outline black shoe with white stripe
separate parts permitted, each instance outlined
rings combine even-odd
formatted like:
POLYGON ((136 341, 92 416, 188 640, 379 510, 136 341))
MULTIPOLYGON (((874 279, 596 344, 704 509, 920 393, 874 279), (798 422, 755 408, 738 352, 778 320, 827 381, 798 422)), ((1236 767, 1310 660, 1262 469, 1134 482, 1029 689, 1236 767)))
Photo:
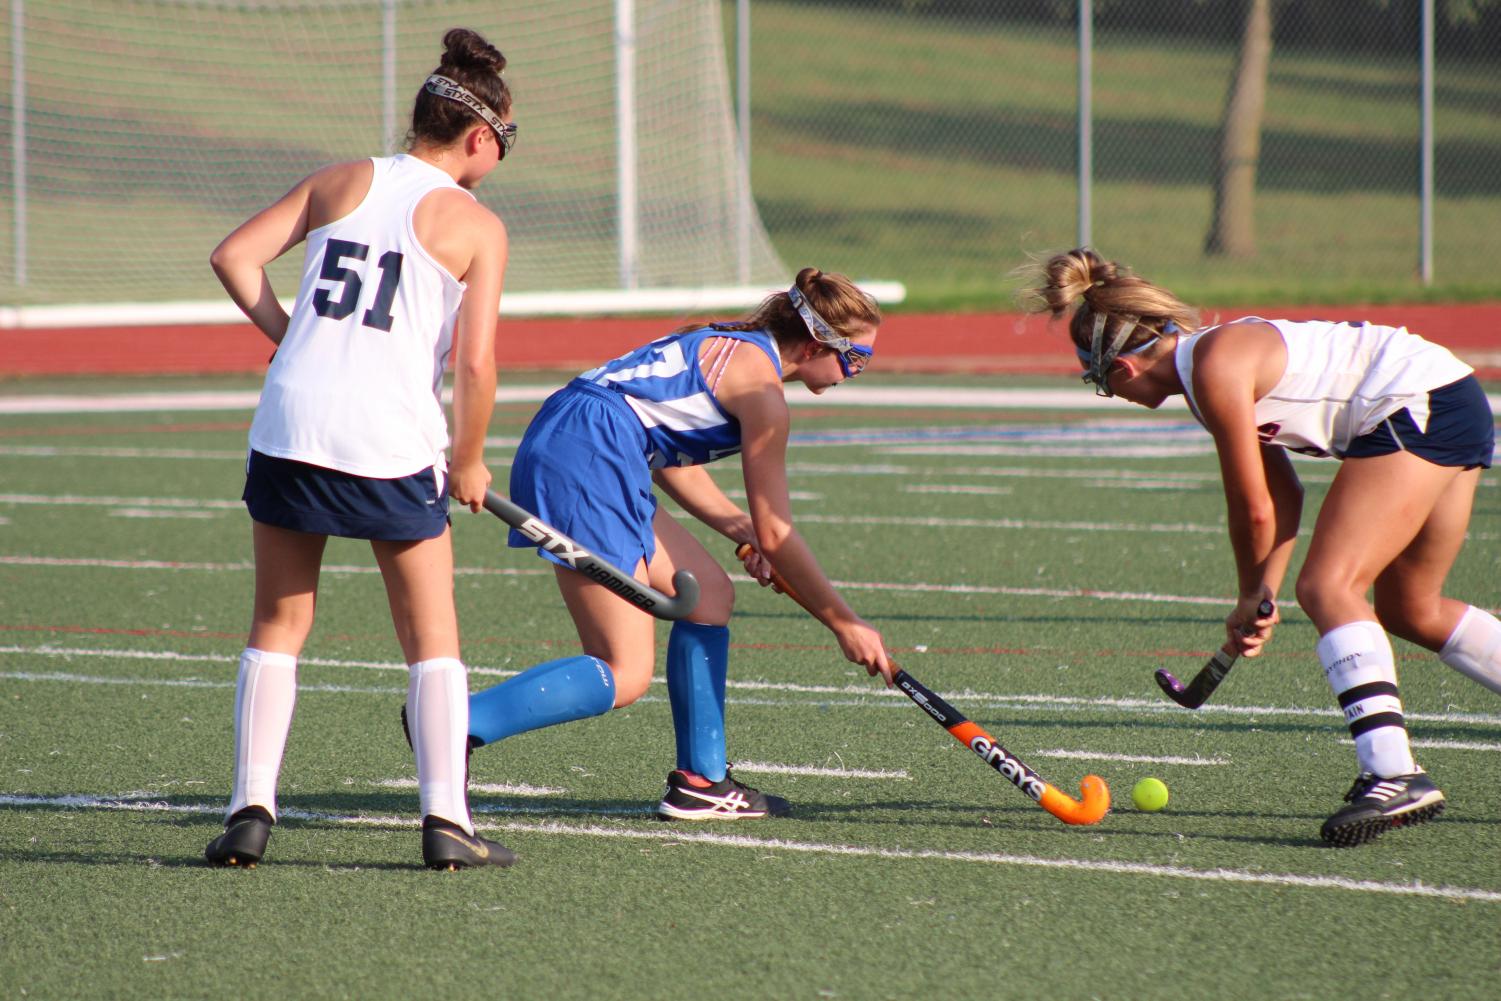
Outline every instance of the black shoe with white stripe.
POLYGON ((1424 772, 1419 772, 1383 779, 1369 772, 1361 772, 1345 797, 1348 804, 1325 821, 1320 832, 1323 840, 1334 846, 1351 847, 1373 840, 1391 829, 1421 823, 1439 815, 1445 807, 1445 796, 1424 772))
POLYGON ((765 794, 739 782, 727 771, 725 778, 717 782, 711 782, 703 777, 684 770, 675 770, 668 775, 666 793, 658 806, 657 815, 662 820, 736 820, 788 816, 792 810, 788 801, 780 797, 765 794))

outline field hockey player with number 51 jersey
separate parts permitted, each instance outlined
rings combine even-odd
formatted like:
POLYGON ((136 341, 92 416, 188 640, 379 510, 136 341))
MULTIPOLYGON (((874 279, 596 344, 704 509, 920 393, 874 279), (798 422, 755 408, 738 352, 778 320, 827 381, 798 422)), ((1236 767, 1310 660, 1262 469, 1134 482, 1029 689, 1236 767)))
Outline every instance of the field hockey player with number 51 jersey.
POLYGON ((1214 438, 1224 484, 1230 540, 1238 573, 1238 601, 1226 620, 1228 647, 1249 658, 1259 655, 1279 618, 1274 603, 1295 545, 1304 495, 1288 451, 1340 459, 1296 581, 1296 598, 1319 632, 1316 652, 1352 736, 1360 770, 1342 805, 1321 825, 1321 837, 1332 846, 1358 846, 1396 828, 1425 822, 1443 811, 1445 795, 1413 759, 1388 632, 1437 653, 1441 663, 1501 694, 1501 623, 1490 613, 1441 593, 1463 544, 1481 471, 1494 461, 1494 416, 1473 371, 1449 351, 1401 328, 1345 321, 1292 321, 1251 317, 1199 328, 1190 309, 1169 292, 1082 248, 1054 256, 1040 268, 1033 308, 1071 316, 1068 328, 1087 381, 1100 393, 1154 409, 1170 396, 1183 395, 1195 417, 1214 438))
MULTIPOLYGON (((526 431, 511 468, 511 499, 606 561, 666 594, 676 571, 689 570, 701 584, 701 596, 690 616, 671 625, 665 668, 678 754, 657 814, 675 820, 742 820, 788 813, 787 801, 744 786, 728 770, 724 719, 733 583, 704 546, 655 502, 653 482, 692 515, 746 550, 744 568, 765 586, 773 564, 834 634, 846 658, 889 681, 893 671, 880 634, 855 614, 835 590, 792 522, 786 468, 790 416, 782 384, 797 381, 819 394, 858 374, 870 360, 881 317, 876 303, 845 277, 806 267, 787 291, 773 294, 744 320, 684 328, 579 376, 545 402, 526 431), (706 462, 740 454, 748 511, 732 502, 707 474, 706 462)), ((470 739, 478 745, 632 704, 647 691, 655 663, 654 619, 604 585, 567 567, 534 540, 513 529, 509 544, 537 551, 556 564, 556 580, 579 633, 583 653, 538 665, 470 698, 470 739)))
POLYGON ((231 233, 212 254, 211 263, 233 300, 277 347, 251 427, 244 499, 252 519, 256 585, 251 630, 240 664, 235 706, 233 791, 225 831, 205 849, 210 864, 249 866, 260 861, 277 815, 276 786, 296 693, 297 659, 312 627, 319 572, 328 535, 369 540, 384 580, 396 631, 409 670, 408 707, 419 782, 424 864, 437 870, 512 863, 508 849, 475 835, 466 800, 467 671, 460 658, 447 497, 478 511, 491 480, 481 454, 495 394, 494 335, 507 252, 505 226, 469 192, 506 157, 516 133, 503 55, 475 32, 455 28, 445 35, 441 65, 423 82, 414 104, 408 153, 336 164, 317 171, 231 233), (301 286, 289 317, 270 286, 264 266, 305 240, 301 286), (454 365, 452 464, 444 461, 449 432, 439 394, 449 359, 454 365))

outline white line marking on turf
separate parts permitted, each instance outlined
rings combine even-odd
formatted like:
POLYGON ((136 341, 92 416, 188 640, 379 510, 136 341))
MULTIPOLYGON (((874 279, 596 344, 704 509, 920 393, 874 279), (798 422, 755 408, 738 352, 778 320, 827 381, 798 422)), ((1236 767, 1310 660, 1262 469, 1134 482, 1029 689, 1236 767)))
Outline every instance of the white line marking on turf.
MULTIPOLYGON (((95 558, 73 558, 9 555, 0 557, 0 565, 31 566, 62 568, 103 568, 135 570, 221 571, 252 571, 255 565, 249 561, 226 563, 149 560, 130 560, 95 558)), ((543 568, 533 569, 511 568, 455 567, 454 574, 460 576, 529 576, 552 575, 553 571, 543 568)), ((331 564, 325 564, 319 572, 338 574, 379 574, 379 567, 331 564)))
MULTIPOLYGON (((1223 869, 1206 870, 1141 863, 1019 855, 1004 853, 931 849, 908 849, 792 840, 674 829, 668 831, 562 823, 512 822, 476 824, 479 829, 534 834, 698 844, 717 847, 907 861, 937 861, 984 865, 1000 865, 1121 875, 1318 890, 1331 890, 1494 903, 1501 903, 1501 892, 1481 888, 1385 882, 1337 877, 1271 873, 1223 869)), ((0 806, 86 809, 214 815, 223 813, 222 806, 77 795, 45 796, 0 793, 0 806)), ((413 816, 342 815, 296 810, 282 810, 282 817, 333 824, 411 828, 418 824, 413 816)))
POLYGON ((1197 523, 1133 523, 942 517, 896 516, 867 516, 847 514, 800 514, 796 515, 799 521, 840 524, 885 525, 920 527, 1079 531, 1098 532, 1138 532, 1180 534, 1205 534, 1224 535, 1227 531, 1224 525, 1197 523))
MULTIPOLYGON (((1004 694, 966 689, 946 694, 955 702, 991 709, 1031 710, 1046 709, 1111 713, 1123 709, 1154 714, 1182 715, 1180 708, 1162 699, 1066 696, 1022 693, 1004 694)), ((898 692, 857 683, 840 686, 809 685, 764 681, 730 681, 726 684, 729 689, 765 690, 815 696, 807 699, 731 698, 730 704, 781 707, 825 707, 883 708, 906 707, 907 699, 898 692), (850 695, 854 698, 832 699, 826 695, 850 695)), ((232 668, 235 657, 223 655, 198 655, 141 651, 42 647, 0 646, 0 654, 47 656, 120 658, 174 661, 215 661, 232 668)), ((1227 716, 1256 718, 1263 716, 1313 717, 1344 721, 1338 709, 1323 707, 1238 706, 1226 703, 1209 703, 1194 712, 1195 717, 1227 716)), ((200 687, 232 687, 233 680, 207 681, 200 679, 128 679, 39 672, 0 672, 0 678, 40 681, 74 681, 78 683, 160 685, 186 680, 200 687)), ((1434 713, 1406 712, 1404 718, 1417 721, 1501 726, 1501 715, 1470 713, 1434 713)), ((405 665, 306 658, 298 664, 406 671, 405 665)), ((306 690, 387 693, 399 689, 322 686, 306 690)), ((509 677, 517 671, 469 666, 470 673, 509 677)), ((666 685, 664 676, 653 676, 653 685, 666 685)), ((661 697, 647 696, 642 701, 662 702, 661 697)))
POLYGON ((887 771, 852 768, 834 768, 777 764, 736 760, 734 764, 734 771, 764 774, 842 778, 881 779, 898 779, 905 780, 911 777, 906 770, 887 771))
MULTIPOLYGON (((470 793, 477 792, 494 795, 537 796, 556 796, 568 794, 568 789, 522 784, 501 784, 472 782, 467 786, 470 793)), ((414 789, 419 786, 416 778, 397 778, 375 781, 370 784, 378 787, 400 789, 414 789)))
POLYGON ((1014 494, 1014 488, 1009 486, 992 486, 968 484, 908 484, 901 487, 901 492, 920 494, 951 494, 1004 496, 1014 494))
POLYGON ((154 510, 142 508, 119 508, 109 512, 110 516, 115 517, 141 519, 210 519, 220 516, 215 512, 200 510, 154 510))
POLYGON ((1231 764, 1228 759, 1216 757, 1212 758, 1192 757, 1131 755, 1079 750, 1053 749, 1034 752, 1038 757, 1140 763, 1167 764, 1193 766, 1218 766, 1231 764))

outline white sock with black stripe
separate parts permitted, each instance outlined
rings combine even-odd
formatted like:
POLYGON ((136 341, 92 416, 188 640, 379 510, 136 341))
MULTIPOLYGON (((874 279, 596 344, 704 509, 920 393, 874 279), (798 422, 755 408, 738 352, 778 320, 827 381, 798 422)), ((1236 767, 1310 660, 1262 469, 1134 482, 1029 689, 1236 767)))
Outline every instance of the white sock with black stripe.
POLYGON ((1385 778, 1417 772, 1406 730, 1390 642, 1384 630, 1375 621, 1357 621, 1330 630, 1318 642, 1317 653, 1331 687, 1343 710, 1346 723, 1354 740, 1361 770, 1385 778))
POLYGON ((1496 693, 1501 693, 1501 620, 1476 607, 1469 606, 1453 632, 1439 652, 1440 661, 1496 693))
POLYGON ((468 729, 468 704, 467 673, 463 663, 454 658, 433 658, 410 665, 407 707, 407 721, 417 766, 421 814, 448 820, 472 836, 474 832, 467 805, 466 768, 468 729))

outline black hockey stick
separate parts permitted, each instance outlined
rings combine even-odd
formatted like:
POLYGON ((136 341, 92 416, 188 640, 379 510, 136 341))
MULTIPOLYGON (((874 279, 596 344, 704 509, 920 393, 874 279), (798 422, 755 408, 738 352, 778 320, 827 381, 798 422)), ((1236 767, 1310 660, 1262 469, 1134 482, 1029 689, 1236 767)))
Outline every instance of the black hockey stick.
MULTIPOLYGON (((1164 693, 1183 708, 1196 709, 1203 705, 1224 679, 1238 659, 1238 653, 1228 645, 1218 650, 1190 682, 1186 686, 1164 668, 1157 669, 1154 674, 1155 680, 1164 693)), ((1263 600, 1256 611, 1263 618, 1270 616, 1274 610, 1274 606, 1270 600, 1263 600)))
POLYGON ((668 596, 635 579, 633 575, 606 562, 510 500, 492 491, 486 491, 484 508, 575 570, 602 585, 623 599, 659 619, 678 620, 690 614, 698 602, 700 587, 692 573, 686 570, 676 571, 672 581, 675 595, 668 596))

